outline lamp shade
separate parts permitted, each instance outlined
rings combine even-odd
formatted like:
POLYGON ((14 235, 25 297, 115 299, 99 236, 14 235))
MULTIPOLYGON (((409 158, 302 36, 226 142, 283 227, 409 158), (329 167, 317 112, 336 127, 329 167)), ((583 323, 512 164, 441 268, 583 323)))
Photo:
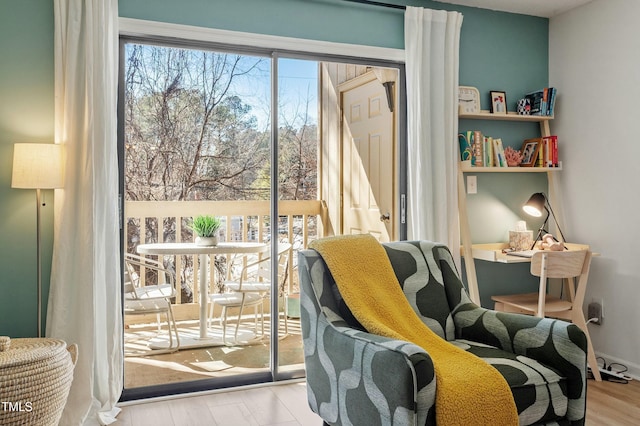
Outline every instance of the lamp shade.
POLYGON ((12 187, 26 189, 50 189, 61 188, 63 184, 62 161, 62 146, 58 144, 43 144, 19 143, 14 145, 14 150, 12 180, 12 187))
POLYGON ((542 193, 534 193, 523 207, 523 210, 528 214, 535 217, 541 217, 545 209, 545 205, 546 199, 545 195, 542 193))

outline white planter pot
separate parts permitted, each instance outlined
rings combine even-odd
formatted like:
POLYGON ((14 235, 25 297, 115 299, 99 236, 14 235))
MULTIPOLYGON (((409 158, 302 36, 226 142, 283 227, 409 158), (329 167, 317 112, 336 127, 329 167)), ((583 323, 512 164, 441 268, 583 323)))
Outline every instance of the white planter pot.
POLYGON ((215 237, 201 237, 197 236, 195 240, 195 244, 199 246, 217 246, 218 244, 218 237, 214 236, 215 237))

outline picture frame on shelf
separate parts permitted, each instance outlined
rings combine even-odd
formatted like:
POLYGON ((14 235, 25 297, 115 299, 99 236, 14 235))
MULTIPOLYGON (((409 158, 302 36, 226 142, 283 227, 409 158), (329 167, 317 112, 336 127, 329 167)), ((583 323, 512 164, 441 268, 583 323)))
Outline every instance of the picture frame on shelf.
POLYGON ((523 167, 534 167, 541 147, 542 138, 532 138, 524 141, 521 150, 522 155, 523 153, 523 159, 519 166, 523 167))
POLYGON ((496 114, 507 114, 507 109, 506 92, 502 91, 490 91, 491 109, 491 113, 496 114))
POLYGON ((474 87, 468 86, 459 86, 458 90, 458 94, 459 114, 475 114, 480 113, 480 95, 478 89, 474 87))

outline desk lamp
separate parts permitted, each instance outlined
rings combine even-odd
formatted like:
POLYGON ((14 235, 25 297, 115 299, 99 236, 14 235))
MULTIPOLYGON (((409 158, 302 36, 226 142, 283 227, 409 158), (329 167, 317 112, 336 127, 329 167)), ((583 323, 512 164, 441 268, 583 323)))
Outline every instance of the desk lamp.
POLYGON ((532 250, 539 239, 540 240, 544 234, 549 233, 546 229, 550 214, 552 215, 557 228, 562 238, 562 242, 567 242, 558 223, 557 219, 545 194, 543 193, 534 193, 523 207, 523 210, 528 214, 535 217, 541 217, 544 211, 546 211, 546 217, 541 227, 539 228, 538 233, 531 247, 532 250))
POLYGON ((12 188, 31 189, 36 189, 36 205, 37 209, 36 216, 37 227, 36 231, 37 235, 36 243, 37 257, 37 322, 38 337, 42 337, 42 296, 41 267, 40 226, 41 222, 40 210, 41 206, 40 195, 41 189, 50 189, 61 188, 63 183, 63 177, 61 169, 62 161, 62 146, 58 144, 41 144, 19 143, 14 145, 13 169, 12 174, 12 188))

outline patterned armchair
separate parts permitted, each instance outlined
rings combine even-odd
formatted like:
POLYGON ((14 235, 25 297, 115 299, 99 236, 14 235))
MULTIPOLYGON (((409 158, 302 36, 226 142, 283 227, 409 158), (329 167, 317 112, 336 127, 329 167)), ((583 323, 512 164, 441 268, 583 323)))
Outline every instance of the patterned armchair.
MULTIPOLYGON (((578 327, 564 321, 498 312, 479 307, 471 302, 462 284, 447 246, 425 241, 403 242, 383 244, 405 294, 419 317, 437 334, 454 344, 480 357, 492 365, 504 376, 512 390, 519 416, 520 425, 584 425, 586 401, 586 337, 578 327)), ((301 315, 309 406, 329 425, 368 425, 381 424, 404 425, 435 425, 435 372, 429 354, 414 344, 367 333, 353 316, 344 302, 331 275, 319 254, 313 250, 299 251, 299 268, 301 291, 301 315)))

